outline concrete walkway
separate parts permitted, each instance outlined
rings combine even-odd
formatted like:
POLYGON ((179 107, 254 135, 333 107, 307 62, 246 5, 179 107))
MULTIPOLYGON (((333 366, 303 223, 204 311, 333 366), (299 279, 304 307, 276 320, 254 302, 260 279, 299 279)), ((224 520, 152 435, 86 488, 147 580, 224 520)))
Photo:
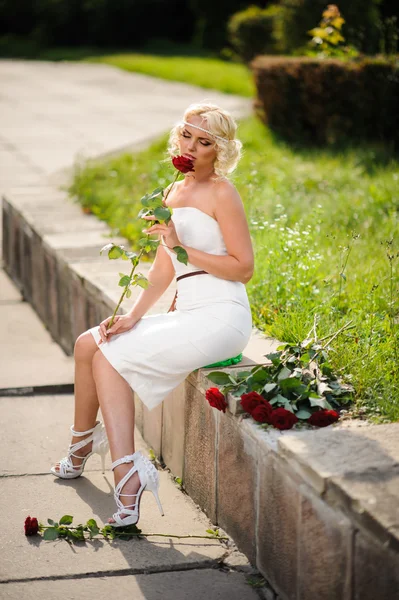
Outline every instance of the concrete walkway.
MULTIPOLYGON (((13 599, 96 598, 163 600, 204 599, 256 600, 261 593, 247 584, 247 575, 256 573, 231 542, 223 544, 215 540, 182 540, 165 537, 153 537, 140 541, 106 543, 102 539, 71 547, 65 542, 48 542, 23 536, 23 522, 27 515, 36 516, 44 523, 48 517, 56 519, 66 513, 73 515, 75 524, 93 517, 103 523, 114 510, 111 471, 102 476, 97 457, 90 458, 84 476, 71 482, 56 480, 47 472, 50 464, 65 454, 73 411, 73 397, 66 394, 50 395, 48 386, 64 386, 73 382, 73 361, 55 344, 39 319, 4 273, 0 271, 0 305, 2 309, 2 340, 0 348, 0 411, 2 426, 0 441, 0 509, 3 519, 0 547, 0 597, 13 599), (42 387, 42 395, 26 393, 42 387)), ((169 128, 189 103, 207 98, 220 104, 239 116, 249 112, 249 102, 243 99, 127 73, 103 65, 0 61, 0 191, 34 189, 40 199, 40 189, 59 180, 79 156, 92 157, 146 144, 169 128)), ((145 494, 142 502, 140 526, 144 532, 203 535, 211 523, 189 498, 178 489, 169 472, 161 471, 161 496, 166 516, 161 518, 152 495, 145 494)), ((142 440, 137 433, 137 447, 148 452, 142 440)))

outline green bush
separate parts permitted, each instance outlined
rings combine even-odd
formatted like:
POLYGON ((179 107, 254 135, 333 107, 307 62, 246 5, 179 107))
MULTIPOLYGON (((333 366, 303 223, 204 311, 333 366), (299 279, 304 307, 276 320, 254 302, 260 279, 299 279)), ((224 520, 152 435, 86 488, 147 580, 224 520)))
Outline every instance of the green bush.
MULTIPOLYGON (((381 0, 351 0, 351 2, 337 3, 346 22, 343 30, 343 34, 348 44, 352 45, 366 53, 372 54, 379 51, 379 5, 381 0)), ((284 18, 282 26, 284 42, 288 50, 292 51, 305 45, 309 39, 307 32, 319 22, 323 11, 329 3, 325 0, 281 0, 281 5, 285 10, 283 14, 284 18)))
POLYGON ((350 139, 390 142, 397 148, 399 144, 399 113, 397 99, 399 95, 399 63, 382 59, 363 59, 356 62, 337 59, 322 59, 303 57, 272 57, 262 56, 257 58, 250 64, 254 73, 257 92, 255 107, 258 114, 272 129, 287 139, 319 144, 334 143, 350 139))
POLYGON ((228 20, 228 29, 229 41, 235 50, 244 61, 248 62, 253 59, 256 55, 263 54, 274 54, 282 51, 279 35, 279 27, 281 20, 282 8, 276 5, 271 5, 266 10, 253 5, 244 10, 236 13, 228 20))
MULTIPOLYGON (((216 50, 220 50, 225 47, 228 40, 227 24, 229 17, 238 11, 245 9, 249 3, 244 0, 189 0, 189 6, 192 11, 195 28, 193 42, 200 47, 216 50)), ((259 0, 253 0, 251 4, 263 5, 265 1, 259 0)))
POLYGON ((28 36, 41 46, 72 46, 83 45, 87 46, 138 47, 152 38, 163 37, 183 43, 190 41, 194 30, 193 14, 185 0, 115 0, 37 0, 33 2, 25 0, 0 0, 0 35, 15 35, 28 36))

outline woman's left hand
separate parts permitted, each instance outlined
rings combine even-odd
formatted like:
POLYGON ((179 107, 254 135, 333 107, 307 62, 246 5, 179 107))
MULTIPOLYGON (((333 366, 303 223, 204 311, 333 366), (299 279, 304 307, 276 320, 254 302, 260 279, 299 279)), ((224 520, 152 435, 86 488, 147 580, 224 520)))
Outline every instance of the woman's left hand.
MULTIPOLYGON (((177 235, 173 221, 170 219, 168 226, 164 223, 155 224, 142 231, 148 234, 158 234, 163 237, 166 245, 171 249, 176 246, 181 246, 181 243, 177 235)), ((141 218, 154 221, 154 217, 148 216, 144 216, 141 218)))

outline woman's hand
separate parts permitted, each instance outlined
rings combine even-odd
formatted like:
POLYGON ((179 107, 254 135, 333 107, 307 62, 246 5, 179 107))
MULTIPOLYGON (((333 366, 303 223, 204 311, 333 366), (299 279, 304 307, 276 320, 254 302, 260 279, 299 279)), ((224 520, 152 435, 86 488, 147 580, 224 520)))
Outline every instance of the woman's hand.
MULTIPOLYGON (((181 243, 177 235, 172 218, 167 226, 165 223, 157 223, 142 231, 148 234, 158 234, 164 237, 165 244, 171 249, 176 246, 181 246, 181 243)), ((154 221, 154 217, 150 216, 143 216, 142 219, 150 220, 154 221)))
POLYGON ((99 330, 100 335, 101 339, 99 344, 110 340, 113 335, 117 335, 122 333, 128 331, 133 328, 138 321, 133 317, 129 314, 125 315, 116 315, 113 324, 111 328, 107 330, 108 323, 110 322, 112 317, 109 317, 100 323, 99 330))

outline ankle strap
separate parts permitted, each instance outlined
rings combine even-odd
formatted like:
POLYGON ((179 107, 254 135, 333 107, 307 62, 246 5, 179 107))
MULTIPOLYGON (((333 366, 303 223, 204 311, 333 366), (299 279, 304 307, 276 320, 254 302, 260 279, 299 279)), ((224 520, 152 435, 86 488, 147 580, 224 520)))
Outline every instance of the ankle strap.
POLYGON ((86 431, 80 432, 74 430, 72 425, 70 428, 71 433, 76 437, 81 437, 88 434, 92 433, 97 425, 97 423, 94 427, 86 431))
POLYGON ((118 466, 122 464, 130 463, 138 460, 142 458, 142 454, 138 451, 131 455, 126 455, 122 458, 118 459, 111 464, 111 469, 113 470, 118 466))

